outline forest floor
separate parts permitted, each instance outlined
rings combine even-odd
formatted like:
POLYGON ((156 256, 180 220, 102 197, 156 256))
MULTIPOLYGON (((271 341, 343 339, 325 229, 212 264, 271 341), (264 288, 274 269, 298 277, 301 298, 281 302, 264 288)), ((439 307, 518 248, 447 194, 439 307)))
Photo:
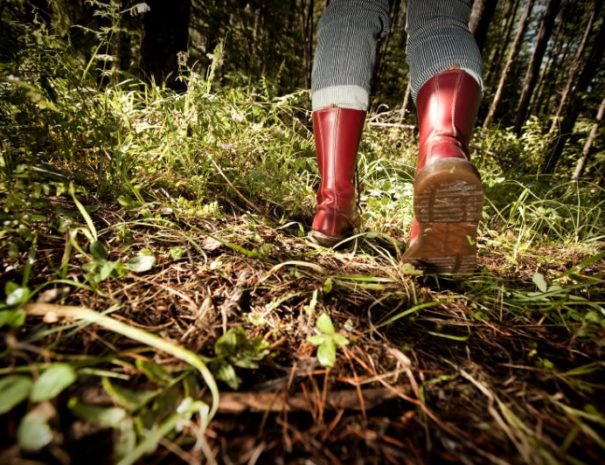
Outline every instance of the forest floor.
POLYGON ((591 182, 569 183, 554 177, 519 176, 519 159, 528 170, 541 154, 541 139, 529 131, 520 140, 501 130, 478 131, 472 147, 486 187, 486 206, 480 227, 478 272, 464 281, 431 276, 400 263, 411 218, 414 132, 395 112, 370 115, 360 153, 359 174, 364 227, 358 236, 336 249, 323 249, 306 240, 318 180, 304 94, 276 98, 246 88, 211 90, 204 80, 191 80, 188 93, 179 96, 156 89, 146 92, 119 86, 100 92, 70 86, 67 80, 53 84, 61 98, 52 103, 24 84, 7 90, 2 100, 16 106, 3 113, 9 131, 3 147, 0 183, 3 299, 0 383, 0 463, 30 464, 167 463, 274 464, 404 464, 449 463, 479 464, 605 463, 605 303, 604 190, 591 182))

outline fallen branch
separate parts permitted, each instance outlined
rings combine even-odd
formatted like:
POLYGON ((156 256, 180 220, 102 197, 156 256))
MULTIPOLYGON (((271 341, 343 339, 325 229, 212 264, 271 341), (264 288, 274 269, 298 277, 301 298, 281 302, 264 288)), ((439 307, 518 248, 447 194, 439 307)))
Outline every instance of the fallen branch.
MULTIPOLYGON (((218 409, 219 413, 227 413, 236 414, 248 411, 255 412, 280 412, 313 411, 315 402, 311 399, 301 394, 288 396, 286 392, 229 392, 222 393, 218 409)), ((328 392, 323 410, 352 410, 357 411, 373 409, 388 400, 398 397, 396 393, 389 389, 383 388, 370 388, 361 390, 363 404, 361 403, 358 390, 342 390, 328 392)))

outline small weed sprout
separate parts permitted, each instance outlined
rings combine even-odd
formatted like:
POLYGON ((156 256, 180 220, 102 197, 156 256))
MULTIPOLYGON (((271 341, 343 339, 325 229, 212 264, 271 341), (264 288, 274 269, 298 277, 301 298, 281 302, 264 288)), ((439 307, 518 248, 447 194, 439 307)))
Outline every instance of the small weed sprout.
POLYGON ((317 318, 315 327, 318 334, 309 337, 307 341, 317 347, 317 358, 320 364, 325 367, 330 368, 334 366, 336 359, 336 354, 337 348, 347 346, 350 342, 345 336, 335 331, 332 321, 328 314, 324 313, 317 318))

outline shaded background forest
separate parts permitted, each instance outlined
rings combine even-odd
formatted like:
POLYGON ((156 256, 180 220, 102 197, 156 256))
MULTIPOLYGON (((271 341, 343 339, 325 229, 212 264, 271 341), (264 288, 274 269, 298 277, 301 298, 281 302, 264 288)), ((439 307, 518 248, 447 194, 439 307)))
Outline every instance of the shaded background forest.
MULTIPOLYGON (((101 86, 135 77, 161 82, 178 91, 186 88, 186 76, 193 72, 212 77, 213 82, 224 85, 251 85, 275 96, 309 87, 316 25, 325 5, 325 1, 305 0, 206 1, 184 0, 173 2, 150 0, 146 2, 94 0, 6 0, 1 3, 0 59, 8 69, 34 48, 47 46, 40 40, 36 44, 24 39, 24 27, 65 40, 70 55, 89 64, 87 68, 101 86)), ((605 25, 602 0, 475 0, 469 26, 476 37, 484 58, 485 95, 479 121, 484 127, 511 128, 501 137, 532 137, 540 147, 541 160, 507 160, 504 153, 502 163, 516 165, 528 172, 544 174, 556 172, 573 180, 585 175, 603 184, 604 147, 599 126, 605 111, 605 69, 603 58, 605 43, 605 25)), ((402 119, 414 108, 409 95, 407 66, 405 60, 406 36, 404 32, 406 1, 391 0, 391 32, 380 42, 373 80, 373 108, 378 111, 401 110, 402 119)), ((39 77, 44 82, 44 73, 55 73, 47 68, 39 77)))
POLYGON ((326 2, 309 0, 221 1, 0 0, 0 463, 97 464, 278 464, 401 463, 552 464, 602 463, 605 446, 604 392, 605 303, 605 143, 600 125, 604 112, 605 0, 554 0, 476 1, 471 22, 485 60, 485 95, 471 148, 485 188, 485 203, 477 244, 480 270, 463 284, 420 274, 400 261, 413 217, 413 181, 417 147, 405 56, 405 0, 391 3, 392 29, 380 45, 374 78, 372 104, 358 158, 359 203, 364 224, 353 245, 342 250, 320 249, 306 239, 319 179, 311 129, 308 89, 316 27, 326 2), (334 366, 328 369, 320 358, 320 346, 329 349, 334 366), (272 403, 276 398, 298 402, 295 412, 272 403), (234 414, 228 399, 250 402, 234 414), (347 407, 330 401, 342 396, 353 400, 347 407))

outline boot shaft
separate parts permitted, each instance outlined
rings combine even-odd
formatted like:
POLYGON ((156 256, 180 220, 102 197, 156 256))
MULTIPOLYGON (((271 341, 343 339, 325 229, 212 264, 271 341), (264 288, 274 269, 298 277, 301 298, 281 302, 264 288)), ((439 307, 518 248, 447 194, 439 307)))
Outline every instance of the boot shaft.
POLYGON ((458 69, 446 71, 435 76, 425 83, 418 94, 416 102, 419 130, 419 155, 416 172, 420 171, 425 165, 435 159, 452 157, 469 159, 469 153, 468 146, 479 107, 481 96, 481 89, 477 81, 465 71, 458 69))
POLYGON ((356 209, 355 175, 357 154, 365 117, 365 111, 335 107, 324 108, 313 113, 313 123, 318 165, 321 180, 317 195, 317 209, 312 228, 318 241, 325 245, 331 245, 331 242, 336 242, 354 230, 359 221, 356 209))
POLYGON ((415 218, 411 230, 409 247, 404 256, 404 261, 410 262, 430 272, 447 273, 471 273, 476 265, 476 251, 475 240, 483 203, 483 192, 479 174, 470 162, 468 146, 481 98, 481 90, 477 81, 466 72, 456 69, 438 74, 425 83, 418 94, 416 102, 419 128, 419 154, 414 182, 414 208, 415 218))
POLYGON ((354 180, 356 164, 356 157, 361 137, 366 112, 359 110, 335 107, 327 107, 313 112, 313 126, 319 172, 321 177, 321 183, 318 195, 324 196, 333 194, 347 197, 354 189, 354 180))

